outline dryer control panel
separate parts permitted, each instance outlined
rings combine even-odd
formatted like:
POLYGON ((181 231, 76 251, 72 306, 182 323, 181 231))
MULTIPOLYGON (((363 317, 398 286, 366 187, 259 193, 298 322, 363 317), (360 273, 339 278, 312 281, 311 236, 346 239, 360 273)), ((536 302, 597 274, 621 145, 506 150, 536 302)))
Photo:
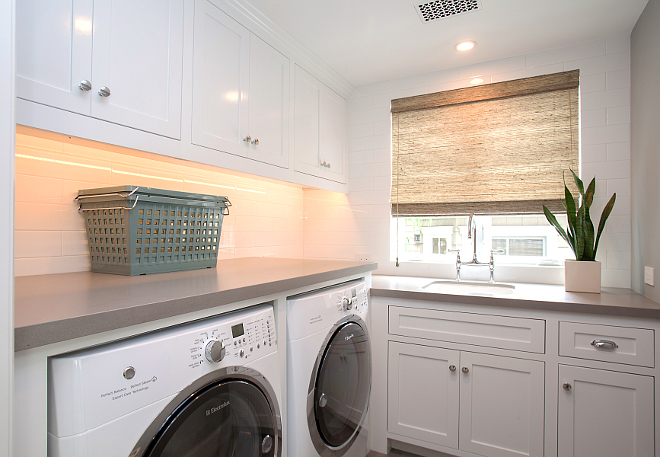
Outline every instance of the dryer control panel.
POLYGON ((359 315, 362 319, 366 319, 369 305, 366 282, 360 279, 292 297, 287 300, 287 340, 295 340, 310 335, 323 329, 332 327, 336 322, 345 316, 353 314, 359 315))
POLYGON ((71 436, 91 429, 171 395, 205 374, 224 367, 249 364, 278 351, 273 305, 259 306, 153 332, 97 347, 49 359, 49 432, 56 436, 71 436), (85 419, 74 419, 73 411, 85 410, 77 416, 85 419))

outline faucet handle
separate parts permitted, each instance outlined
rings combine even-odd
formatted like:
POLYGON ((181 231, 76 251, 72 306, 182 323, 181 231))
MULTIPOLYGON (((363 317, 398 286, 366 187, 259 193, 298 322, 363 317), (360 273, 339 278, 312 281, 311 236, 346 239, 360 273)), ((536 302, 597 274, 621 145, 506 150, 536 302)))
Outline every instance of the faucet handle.
POLYGON ((449 249, 446 251, 451 253, 453 252, 457 253, 457 261, 461 262, 460 261, 460 257, 461 249, 449 249))
POLYGON ((494 262, 494 255, 497 254, 505 254, 506 251, 502 249, 491 249, 490 253, 491 253, 490 259, 491 263, 494 262))

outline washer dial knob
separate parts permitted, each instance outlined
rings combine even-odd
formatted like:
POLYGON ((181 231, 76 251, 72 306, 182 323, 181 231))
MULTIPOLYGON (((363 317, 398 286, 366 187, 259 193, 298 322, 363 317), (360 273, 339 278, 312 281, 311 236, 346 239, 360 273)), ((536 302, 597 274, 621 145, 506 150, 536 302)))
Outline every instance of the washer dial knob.
POLYGON ((206 358, 209 362, 216 363, 221 361, 225 358, 226 350, 223 340, 210 340, 206 345, 205 350, 205 354, 206 358))
POLYGON ((352 304, 352 300, 350 298, 346 297, 345 296, 342 300, 342 306, 344 310, 351 310, 353 306, 352 304))

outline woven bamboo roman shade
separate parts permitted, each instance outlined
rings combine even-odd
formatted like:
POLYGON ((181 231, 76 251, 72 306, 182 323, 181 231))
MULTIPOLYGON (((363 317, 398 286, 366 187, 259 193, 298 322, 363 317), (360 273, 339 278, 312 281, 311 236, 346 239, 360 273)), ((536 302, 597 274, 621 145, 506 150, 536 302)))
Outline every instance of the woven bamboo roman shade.
POLYGON ((579 70, 392 100, 392 214, 409 216, 434 215, 542 213, 542 204, 554 211, 564 211, 560 199, 564 199, 563 173, 571 169, 578 171, 579 137, 579 102, 578 98, 579 70))

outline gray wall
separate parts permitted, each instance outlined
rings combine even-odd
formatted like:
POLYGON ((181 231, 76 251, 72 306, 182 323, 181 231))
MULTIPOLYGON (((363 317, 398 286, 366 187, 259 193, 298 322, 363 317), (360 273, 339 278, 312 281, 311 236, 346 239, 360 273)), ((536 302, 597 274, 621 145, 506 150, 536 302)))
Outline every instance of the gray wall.
POLYGON ((660 303, 660 0, 650 0, 631 33, 631 169, 632 213, 632 285, 633 289, 660 303), (655 287, 644 284, 644 265, 655 268, 655 287))

